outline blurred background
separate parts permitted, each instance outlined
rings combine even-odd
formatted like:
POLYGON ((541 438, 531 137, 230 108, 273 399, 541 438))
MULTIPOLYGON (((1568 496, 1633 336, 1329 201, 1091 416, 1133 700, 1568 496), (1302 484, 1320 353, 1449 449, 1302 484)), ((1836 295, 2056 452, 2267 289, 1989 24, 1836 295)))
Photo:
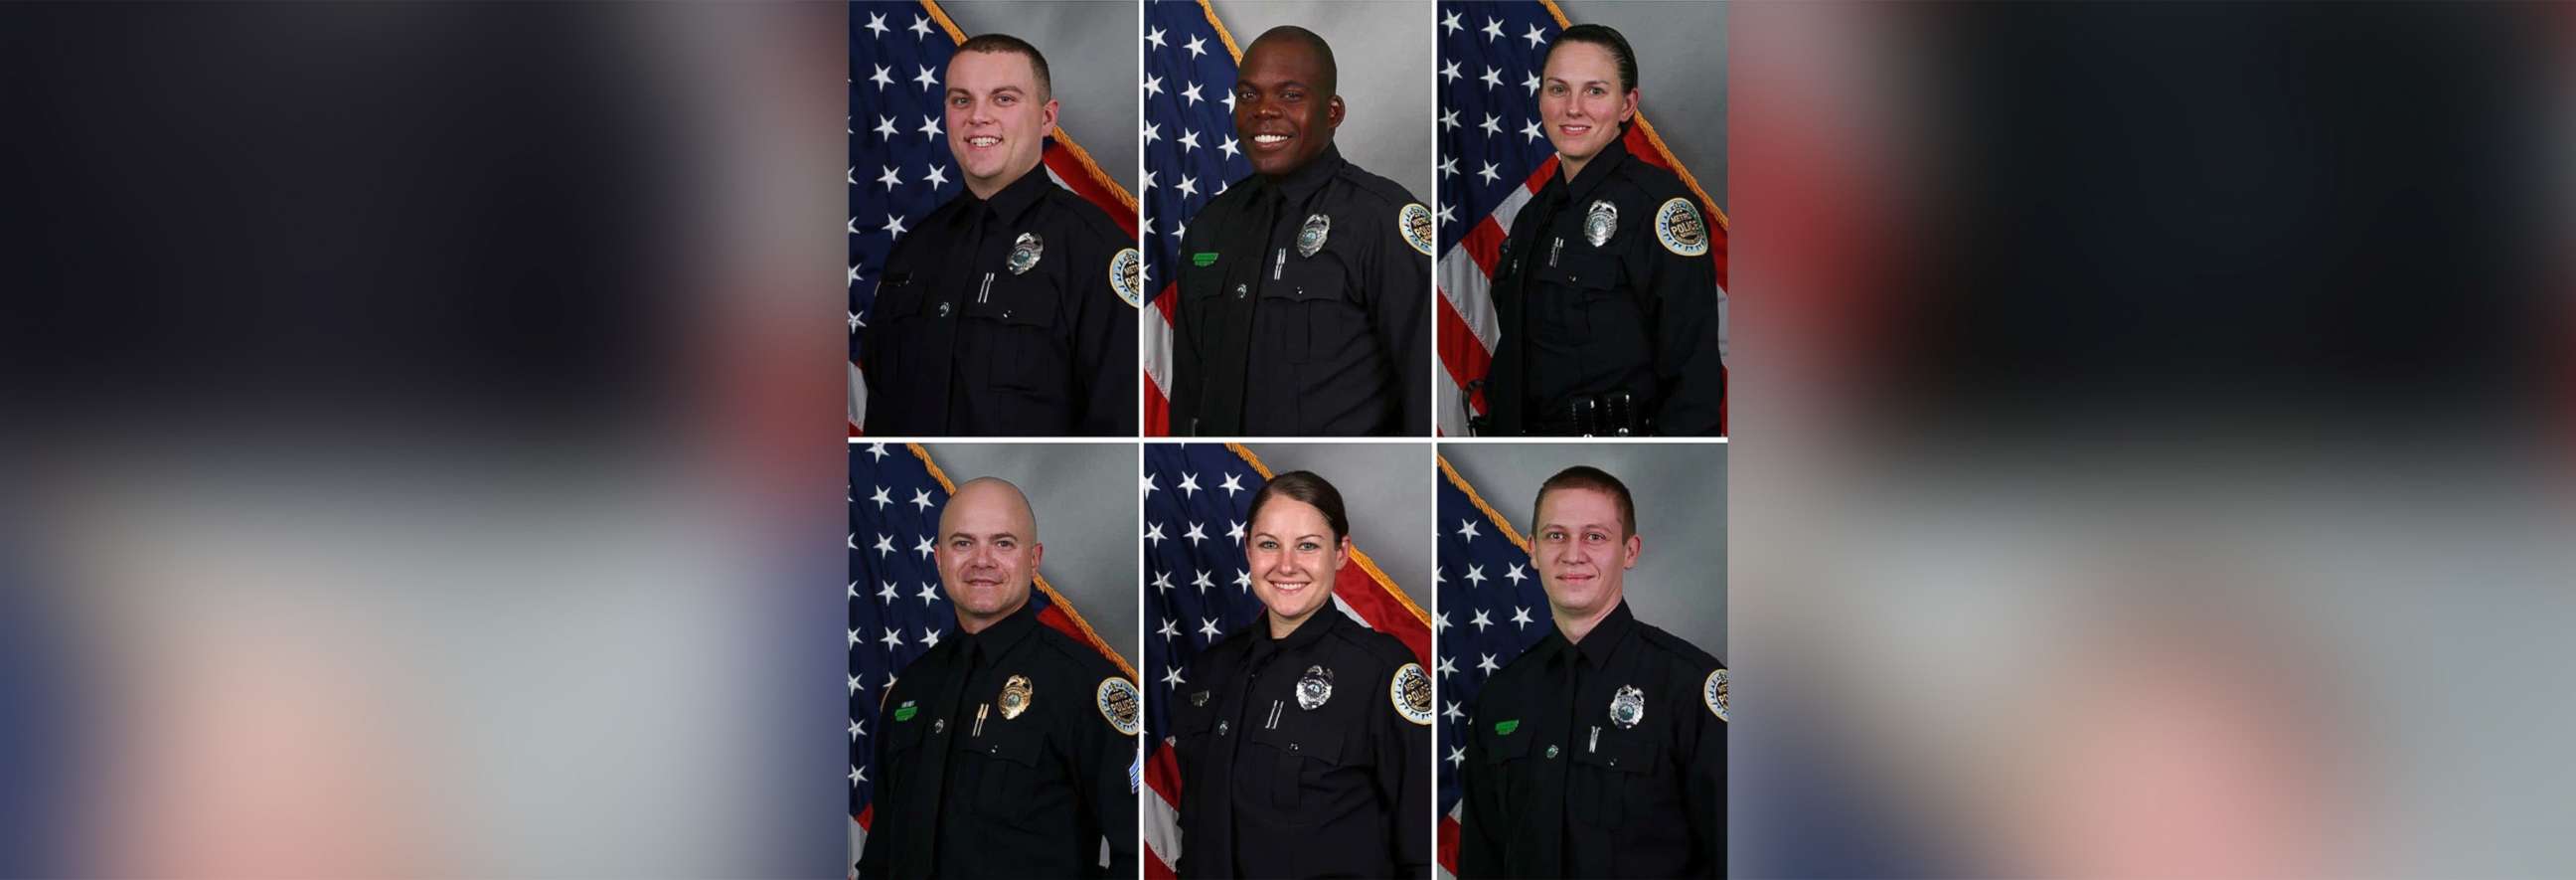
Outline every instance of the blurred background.
POLYGON ((2576 841, 2556 828, 2576 771, 2559 753, 2576 730, 2576 704, 2562 685, 2576 613, 2568 535, 2569 119, 2571 21, 2565 8, 2521 6, 1738 4, 1731 9, 1736 465, 1731 486, 1733 695, 1748 722, 1731 737, 1732 872, 1759 877, 2038 876, 2071 877, 2562 876, 2576 869, 2576 841))

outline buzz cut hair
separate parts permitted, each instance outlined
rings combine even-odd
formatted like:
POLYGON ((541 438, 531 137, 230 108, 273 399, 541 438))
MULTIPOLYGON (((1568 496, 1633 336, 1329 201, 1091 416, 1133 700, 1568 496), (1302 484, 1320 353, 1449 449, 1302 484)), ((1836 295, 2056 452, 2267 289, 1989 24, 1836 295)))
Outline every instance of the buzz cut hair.
POLYGON ((1017 37, 1000 33, 986 33, 970 38, 960 45, 956 51, 1022 55, 1027 58, 1033 70, 1042 101, 1052 98, 1052 92, 1050 67, 1044 55, 1033 45, 1017 37))
POLYGON ((1314 85, 1329 96, 1338 96, 1338 67, 1331 47, 1321 36, 1308 29, 1293 25, 1281 25, 1267 30, 1254 40, 1254 45, 1275 40, 1300 44, 1310 49, 1319 59, 1324 81, 1314 85))
POLYGON ((1587 465, 1577 465, 1563 470, 1548 478, 1539 489, 1533 503, 1532 530, 1534 535, 1540 528, 1539 513, 1545 499, 1551 492, 1568 489, 1587 489, 1611 495, 1615 499, 1623 532, 1622 539, 1636 534, 1636 520, 1632 497, 1624 483, 1604 470, 1587 465))

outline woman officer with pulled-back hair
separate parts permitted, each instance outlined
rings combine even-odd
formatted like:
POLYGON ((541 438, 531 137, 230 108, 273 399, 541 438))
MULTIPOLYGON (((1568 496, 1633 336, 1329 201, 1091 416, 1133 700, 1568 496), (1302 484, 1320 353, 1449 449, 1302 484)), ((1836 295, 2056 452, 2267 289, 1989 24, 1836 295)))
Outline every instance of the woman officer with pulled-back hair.
POLYGON ((1627 40, 1614 28, 1588 23, 1567 28, 1548 48, 1538 98, 1540 122, 1558 157, 1557 171, 1512 222, 1491 286, 1501 330, 1491 369, 1482 384, 1489 415, 1472 424, 1484 435, 1712 435, 1720 433, 1724 383, 1721 343, 1722 299, 1709 253, 1714 233, 1694 193, 1674 174, 1632 156, 1625 136, 1640 102, 1638 63, 1627 40))
POLYGON ((1432 683, 1403 642, 1357 623, 1331 606, 1335 576, 1350 558, 1349 525, 1341 496, 1327 480, 1298 470, 1271 478, 1252 498, 1245 544, 1252 590, 1266 608, 1259 619, 1200 654, 1172 699, 1171 716, 1181 775, 1181 877, 1427 877, 1431 855, 1429 749, 1432 683))

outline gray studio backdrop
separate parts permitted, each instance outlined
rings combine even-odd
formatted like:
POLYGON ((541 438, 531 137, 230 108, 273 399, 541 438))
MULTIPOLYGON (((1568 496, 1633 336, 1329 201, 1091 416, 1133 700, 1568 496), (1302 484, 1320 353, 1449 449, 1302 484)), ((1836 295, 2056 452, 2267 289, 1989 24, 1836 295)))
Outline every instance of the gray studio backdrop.
POLYGON ((1558 4, 1570 22, 1600 24, 1618 29, 1629 41, 1638 59, 1643 112, 1669 147, 1722 210, 1728 205, 1727 76, 1727 3, 1708 0, 1689 2, 1637 2, 1633 0, 1563 0, 1558 4))
POLYGON ((983 476, 998 476, 1019 486, 1028 495, 1037 516, 1039 541, 1045 546, 1040 572, 1131 665, 1137 662, 1139 557, 1135 549, 1139 516, 1137 480, 1139 449, 1131 442, 1097 444, 925 443, 933 461, 956 483, 983 476))
POLYGON ((1432 531, 1434 527, 1433 486, 1416 478, 1424 468, 1433 467, 1429 443, 1356 443, 1316 444, 1280 443, 1245 443, 1274 474, 1307 469, 1329 480, 1343 496, 1355 547, 1367 554, 1416 606, 1431 608, 1432 531))
MULTIPOLYGON (((1727 445, 1715 443, 1466 444, 1441 444, 1439 454, 1526 538, 1536 489, 1548 477, 1566 467, 1585 463, 1611 473, 1630 488, 1644 546, 1638 566, 1626 574, 1625 594, 1636 615, 1726 660, 1726 596, 1727 445)), ((1435 469, 1428 479, 1441 479, 1435 469)))
POLYGON ((1345 119, 1334 140, 1346 159, 1404 186, 1418 202, 1433 195, 1433 49, 1434 5, 1426 2, 1282 2, 1278 0, 1214 0, 1212 7, 1239 47, 1245 48, 1264 31, 1280 25, 1296 25, 1315 32, 1331 45, 1339 70, 1339 91, 1347 109, 1345 119))
POLYGON ((1055 98, 1060 102, 1059 125, 1114 179, 1131 194, 1137 193, 1139 112, 1137 85, 1140 8, 1135 2, 1091 2, 1087 0, 947 0, 939 5, 968 37, 997 30, 1028 41, 1047 56, 1055 98))

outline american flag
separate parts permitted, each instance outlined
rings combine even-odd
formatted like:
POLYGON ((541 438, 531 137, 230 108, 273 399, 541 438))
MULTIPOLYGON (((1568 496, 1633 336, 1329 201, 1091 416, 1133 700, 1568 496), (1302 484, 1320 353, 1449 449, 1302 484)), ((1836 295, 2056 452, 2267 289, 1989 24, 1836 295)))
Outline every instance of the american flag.
POLYGON ((1440 715, 1437 733, 1437 804, 1440 811, 1436 859, 1442 877, 1454 877, 1457 864, 1459 781, 1466 739, 1474 720, 1465 714, 1490 675, 1555 630, 1545 595, 1529 555, 1527 540, 1443 459, 1439 463, 1443 479, 1438 490, 1439 535, 1436 546, 1436 581, 1440 656, 1436 666, 1440 715))
MULTIPOLYGON (((848 290, 849 366, 848 418, 850 436, 858 436, 864 421, 866 387, 860 372, 862 332, 875 297, 876 282, 896 240, 932 210, 965 191, 946 140, 942 81, 949 60, 966 37, 935 2, 854 2, 850 4, 849 197, 847 286, 848 290)), ((1137 232, 1135 199, 1107 175, 1059 126, 1042 146, 1041 166, 1051 180, 1104 209, 1130 237, 1137 232)), ((1081 109, 1066 107, 1064 116, 1081 109)))
MULTIPOLYGON (((1152 791, 1141 826, 1150 858, 1144 860, 1148 880, 1172 879, 1182 848, 1177 812, 1181 791, 1176 757, 1168 743, 1170 698, 1182 689, 1207 685, 1186 680, 1189 666, 1202 650, 1259 618, 1264 607, 1250 589, 1251 576, 1243 545, 1251 499, 1272 474, 1251 451, 1235 444, 1146 444, 1144 452, 1144 504, 1147 526, 1142 545, 1147 581, 1144 660, 1147 672, 1145 784, 1152 791)), ((1420 660, 1429 657, 1431 633, 1426 616, 1356 546, 1351 559, 1335 578, 1333 609, 1369 627, 1399 637, 1420 660)))
MULTIPOLYGON (((1536 100, 1546 48, 1570 23, 1554 3, 1443 2, 1439 4, 1438 203, 1435 215, 1439 244, 1437 350, 1445 375, 1435 386, 1434 411, 1442 436, 1467 436, 1467 417, 1487 411, 1481 393, 1470 395, 1466 386, 1488 373, 1499 330, 1488 282, 1513 218, 1556 171, 1558 163, 1539 121, 1536 100)), ((1706 215, 1713 219, 1711 254, 1721 289, 1727 280, 1726 217, 1662 143, 1641 109, 1622 142, 1637 159, 1675 171, 1698 196, 1706 215)))
MULTIPOLYGON (((873 742, 881 700, 903 668, 945 638, 955 637, 956 619, 940 579, 933 553, 939 516, 955 486, 919 444, 877 443, 851 446, 848 539, 848 707, 853 861, 863 844, 866 829, 873 825, 873 742)), ((1042 623, 1096 648, 1132 680, 1136 671, 1094 631, 1040 573, 1029 597, 1042 623)))
POLYGON ((1144 276, 1148 289, 1156 291, 1145 337, 1146 435, 1169 435, 1168 403, 1173 358, 1172 319, 1178 296, 1171 267, 1177 266, 1186 221, 1229 184, 1253 173, 1235 136, 1231 116, 1240 49, 1205 2, 1146 2, 1145 7, 1145 78, 1144 179, 1144 276))

